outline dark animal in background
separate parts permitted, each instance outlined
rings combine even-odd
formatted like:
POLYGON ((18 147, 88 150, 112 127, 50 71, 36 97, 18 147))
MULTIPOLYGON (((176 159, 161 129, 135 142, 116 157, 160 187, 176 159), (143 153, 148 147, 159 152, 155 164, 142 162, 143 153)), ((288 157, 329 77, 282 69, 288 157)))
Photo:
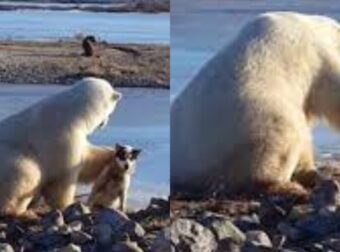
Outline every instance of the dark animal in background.
POLYGON ((84 56, 89 57, 91 57, 95 55, 95 51, 96 40, 94 36, 90 35, 88 36, 86 36, 82 41, 82 45, 84 52, 84 56))

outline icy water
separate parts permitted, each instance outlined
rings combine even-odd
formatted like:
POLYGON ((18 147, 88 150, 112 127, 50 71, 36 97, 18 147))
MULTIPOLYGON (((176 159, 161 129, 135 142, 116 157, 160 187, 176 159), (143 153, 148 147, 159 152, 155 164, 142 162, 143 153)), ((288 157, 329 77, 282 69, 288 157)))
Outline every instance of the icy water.
POLYGON ((163 43, 168 44, 170 40, 170 15, 166 13, 156 14, 132 13, 110 13, 75 11, 58 11, 36 10, 19 10, 17 11, 0 11, 0 39, 27 40, 51 40, 63 38, 72 38, 78 34, 92 34, 99 38, 111 42, 128 43, 163 43))
MULTIPOLYGON (((142 207, 146 205, 151 197, 166 197, 169 193, 169 90, 142 89, 136 88, 131 89, 127 88, 117 89, 123 94, 123 98, 112 115, 108 124, 104 129, 97 130, 90 138, 91 142, 100 145, 112 145, 117 142, 142 148, 142 153, 139 160, 135 176, 132 181, 131 189, 131 193, 129 197, 129 205, 135 207, 142 207)), ((0 120, 25 108, 47 96, 57 93, 66 89, 66 87, 59 86, 25 85, 2 85, 0 88, 0 120)), ((80 187, 79 194, 85 194, 89 191, 89 187, 80 187)))
MULTIPOLYGON (((255 16, 261 13, 271 11, 294 11, 325 15, 340 20, 340 8, 339 1, 334 0, 332 1, 328 0, 322 1, 314 0, 294 1, 290 0, 280 1, 274 1, 230 0, 172 0, 171 21, 171 99, 173 99, 192 78, 199 70, 206 61, 210 58, 224 45, 234 38, 241 27, 255 16)), ((315 144, 317 153, 324 157, 340 157, 340 133, 337 133, 322 125, 320 125, 313 130, 315 144)))

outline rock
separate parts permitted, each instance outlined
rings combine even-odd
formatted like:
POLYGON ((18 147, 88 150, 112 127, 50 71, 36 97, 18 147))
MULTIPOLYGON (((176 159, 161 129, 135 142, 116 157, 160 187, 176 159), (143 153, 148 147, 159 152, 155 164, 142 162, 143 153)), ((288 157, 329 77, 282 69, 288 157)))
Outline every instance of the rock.
POLYGON ((303 204, 305 205, 297 205, 293 207, 292 208, 288 216, 288 218, 290 221, 294 221, 298 220, 302 218, 304 218, 314 212, 315 210, 312 206, 308 204, 303 204))
POLYGON ((308 245, 304 248, 307 249, 310 251, 316 252, 318 251, 320 252, 329 251, 329 250, 325 248, 322 244, 318 243, 313 243, 315 244, 308 245))
POLYGON ((16 237, 17 239, 21 237, 25 234, 25 230, 19 225, 15 223, 10 223, 7 228, 6 233, 8 237, 16 237))
POLYGON ((272 241, 273 247, 280 248, 282 248, 284 245, 287 239, 285 235, 279 234, 274 235, 272 237, 272 241))
POLYGON ((165 209, 169 208, 169 203, 170 205, 169 201, 161 198, 151 198, 149 206, 153 207, 157 207, 165 209))
POLYGON ((218 242, 218 247, 217 252, 227 252, 225 251, 232 252, 240 252, 241 250, 241 245, 232 240, 228 238, 227 238, 218 242))
POLYGON ((325 180, 314 190, 313 190, 310 201, 315 208, 318 209, 322 208, 326 206, 340 206, 340 185, 338 181, 331 179, 327 179, 329 180, 325 180))
POLYGON ((123 226, 128 222, 130 221, 130 220, 127 215, 120 211, 113 209, 106 208, 102 208, 96 212, 95 217, 95 222, 98 223, 105 223, 110 224, 113 229, 119 229, 123 226))
MULTIPOLYGON (((325 165, 321 165, 323 166, 319 166, 317 170, 319 174, 324 180, 328 179, 332 179, 334 172, 334 168, 333 166, 325 165)), ((335 169, 337 169, 336 167, 335 169)))
MULTIPOLYGON (((153 252, 151 250, 151 249, 154 244, 155 241, 158 236, 162 236, 159 234, 164 230, 156 231, 158 230, 153 230, 149 232, 139 241, 138 242, 139 246, 145 251, 153 252)), ((170 228, 169 229, 170 231, 170 228)), ((169 251, 169 248, 168 249, 169 251)))
POLYGON ((77 202, 69 206, 65 209, 63 213, 64 217, 66 223, 69 223, 73 221, 80 220, 83 216, 88 214, 90 213, 90 209, 86 206, 83 204, 79 202, 77 202))
POLYGON ((166 218, 169 214, 170 209, 170 205, 169 201, 159 198, 151 198, 149 206, 145 209, 139 210, 138 212, 130 214, 130 215, 134 220, 141 221, 146 218, 150 217, 157 218, 157 217, 161 218, 162 216, 166 218))
POLYGON ((22 242, 21 245, 20 251, 34 251, 34 244, 31 242, 26 240, 22 242))
POLYGON ((80 247, 76 245, 73 244, 69 244, 69 245, 60 249, 60 252, 80 252, 82 251, 80 247))
POLYGON ((266 233, 264 231, 260 230, 255 230, 251 231, 248 231, 246 234, 246 239, 247 241, 252 243, 257 246, 259 246, 272 247, 272 243, 270 239, 266 233))
MULTIPOLYGON (((138 246, 136 242, 119 242, 114 245, 112 249, 112 252, 143 252, 143 250, 138 246)), ((169 250, 164 250, 167 251, 169 250)))
POLYGON ((298 240, 303 239, 303 237, 302 232, 298 229, 294 227, 290 224, 288 223, 282 222, 277 225, 278 232, 279 230, 280 232, 280 233, 289 239, 294 241, 298 240))
POLYGON ((72 232, 72 230, 68 225, 64 225, 58 228, 58 232, 59 234, 68 235, 72 232))
POLYGON ((70 223, 69 226, 70 227, 72 231, 81 231, 83 226, 83 223, 80 221, 74 221, 70 223))
POLYGON ((230 220, 230 218, 229 218, 225 215, 217 213, 210 211, 205 211, 197 217, 200 217, 198 218, 198 222, 202 223, 203 222, 207 220, 218 219, 222 219, 224 218, 230 220))
POLYGON ((138 240, 144 236, 145 235, 145 231, 141 225, 136 222, 132 221, 130 221, 126 223, 121 229, 117 230, 116 229, 116 233, 127 233, 132 240, 138 240))
POLYGON ((126 233, 118 233, 120 234, 116 234, 114 241, 117 242, 123 242, 130 241, 130 236, 126 233))
POLYGON ((64 227, 65 226, 59 227, 55 225, 53 225, 51 226, 46 228, 46 231, 49 233, 54 233, 58 231, 64 227))
POLYGON ((323 245, 331 250, 338 251, 340 250, 340 234, 339 236, 335 238, 331 238, 327 239, 321 243, 323 244, 323 245))
POLYGON ((6 241, 7 236, 5 231, 0 231, 0 242, 2 242, 6 241))
POLYGON ((126 233, 132 238, 130 239, 136 240, 144 236, 145 232, 143 228, 137 223, 133 221, 132 221, 123 213, 115 209, 103 208, 96 213, 95 220, 96 223, 106 223, 110 225, 114 235, 118 235, 122 233, 126 233))
POLYGON ((302 233, 303 231, 304 236, 312 238, 319 238, 326 235, 340 230, 340 212, 328 215, 324 215, 314 214, 307 217, 303 219, 299 220, 295 223, 296 228, 298 228, 302 233))
MULTIPOLYGON (((241 251, 244 252, 296 252, 298 251, 287 250, 289 249, 272 248, 264 246, 258 245, 256 245, 250 242, 245 242, 245 243, 242 247, 241 251)), ((300 250, 301 252, 305 252, 304 250, 300 250)))
POLYGON ((41 220, 42 224, 45 228, 49 227, 53 225, 59 227, 65 225, 64 220, 62 212, 59 210, 53 210, 45 215, 41 220))
POLYGON ((170 228, 165 228, 159 232, 154 240, 154 242, 152 243, 150 251, 153 252, 158 252, 169 251, 171 246, 170 237, 170 228))
POLYGON ((0 231, 2 231, 7 230, 8 226, 8 224, 6 223, 0 223, 0 231))
POLYGON ((14 250, 12 246, 10 244, 6 243, 0 243, 0 252, 14 252, 14 250))
POLYGON ((245 236, 243 232, 237 227, 227 218, 223 216, 211 216, 201 221, 204 226, 209 228, 213 232, 216 237, 217 241, 224 240, 222 239, 229 238, 239 243, 243 242, 245 240, 245 236))
POLYGON ((199 223, 193 220, 180 218, 173 221, 171 225, 171 243, 176 247, 176 251, 199 252, 206 252, 215 251, 217 248, 217 244, 213 234, 208 228, 206 228, 199 223))
POLYGON ((277 225, 277 223, 278 223, 284 219, 285 219, 287 213, 285 209, 280 206, 274 203, 266 201, 261 204, 261 206, 259 212, 259 216, 261 223, 262 224, 268 227, 272 227, 277 225))
POLYGON ((112 230, 111 225, 103 223, 101 223, 94 226, 94 234, 97 241, 99 245, 104 246, 105 246, 112 243, 112 230))
POLYGON ((53 233, 45 232, 41 232, 33 233, 27 237, 27 242, 31 243, 37 251, 38 250, 48 250, 56 247, 60 247, 64 246, 69 243, 70 239, 69 239, 68 235, 64 235, 57 232, 53 233))
POLYGON ((71 242, 75 244, 80 245, 93 241, 93 237, 90 235, 82 231, 73 231, 71 234, 71 242))
POLYGON ((257 214, 254 214, 250 215, 244 215, 238 218, 234 221, 234 224, 241 230, 245 232, 246 231, 259 229, 260 227, 260 220, 257 214))
POLYGON ((330 205, 326 206, 318 210, 318 215, 323 216, 330 216, 336 213, 337 209, 337 207, 335 206, 330 205))

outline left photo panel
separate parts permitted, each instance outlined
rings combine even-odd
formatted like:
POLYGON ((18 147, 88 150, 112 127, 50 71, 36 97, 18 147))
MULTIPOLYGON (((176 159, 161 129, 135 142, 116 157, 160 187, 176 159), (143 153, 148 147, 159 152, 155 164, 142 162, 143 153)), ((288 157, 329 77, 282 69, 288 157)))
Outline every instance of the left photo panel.
POLYGON ((170 128, 169 124, 170 90, 169 64, 170 52, 170 0, 32 0, 28 1, 0 1, 0 205, 0 246, 10 251, 169 251, 164 237, 168 236, 170 180, 170 128))

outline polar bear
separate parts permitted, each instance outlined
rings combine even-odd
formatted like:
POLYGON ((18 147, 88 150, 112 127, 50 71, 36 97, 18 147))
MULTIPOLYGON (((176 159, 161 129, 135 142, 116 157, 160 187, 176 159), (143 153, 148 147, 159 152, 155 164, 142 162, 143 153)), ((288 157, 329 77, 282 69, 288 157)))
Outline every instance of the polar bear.
POLYGON ((44 99, 31 107, 0 122, 0 215, 24 215, 34 196, 43 195, 48 204, 55 208, 63 208, 73 202, 77 181, 88 182, 95 179, 107 162, 110 162, 113 152, 113 148, 96 146, 88 142, 87 137, 99 126, 108 120, 109 115, 113 112, 117 103, 121 97, 120 93, 115 91, 107 81, 95 78, 86 78, 76 83, 72 88, 54 96, 44 99))
POLYGON ((189 190, 203 192, 220 186, 233 192, 245 190, 252 190, 262 186, 266 189, 300 188, 298 185, 304 185, 299 193, 303 194, 306 187, 312 185, 317 176, 314 164, 311 128, 316 119, 325 119, 335 127, 340 128, 340 27, 337 22, 327 17, 287 12, 273 12, 260 15, 246 25, 233 42, 224 48, 206 64, 200 72, 174 101, 171 108, 171 182, 173 191, 189 190))

